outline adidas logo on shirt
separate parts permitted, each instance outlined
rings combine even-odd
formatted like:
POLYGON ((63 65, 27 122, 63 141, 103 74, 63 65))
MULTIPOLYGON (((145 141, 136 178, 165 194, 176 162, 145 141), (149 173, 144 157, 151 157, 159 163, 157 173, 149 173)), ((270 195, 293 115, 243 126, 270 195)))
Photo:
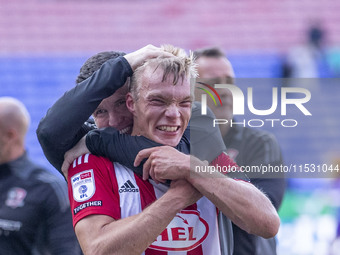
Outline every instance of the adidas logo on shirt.
POLYGON ((119 193, 128 192, 139 192, 139 189, 134 186, 129 179, 128 181, 127 181, 120 187, 119 192, 119 193))

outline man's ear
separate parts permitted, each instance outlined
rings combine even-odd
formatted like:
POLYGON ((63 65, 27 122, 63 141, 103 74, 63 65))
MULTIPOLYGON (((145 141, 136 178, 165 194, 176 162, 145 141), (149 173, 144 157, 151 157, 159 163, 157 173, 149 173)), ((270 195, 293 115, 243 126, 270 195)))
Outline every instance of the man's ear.
POLYGON ((132 95, 129 91, 126 96, 126 105, 128 110, 134 115, 135 113, 135 103, 132 95))

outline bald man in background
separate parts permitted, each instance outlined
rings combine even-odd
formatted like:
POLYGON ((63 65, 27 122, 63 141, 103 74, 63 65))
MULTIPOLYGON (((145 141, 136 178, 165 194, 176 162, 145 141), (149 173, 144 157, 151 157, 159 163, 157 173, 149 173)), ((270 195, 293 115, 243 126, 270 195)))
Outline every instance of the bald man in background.
POLYGON ((30 116, 25 106, 19 100, 9 97, 0 97, 0 254, 12 255, 23 254, 51 254, 55 255, 82 254, 73 229, 69 203, 67 197, 67 190, 66 183, 49 172, 34 164, 27 156, 25 149, 25 138, 30 122, 30 116))

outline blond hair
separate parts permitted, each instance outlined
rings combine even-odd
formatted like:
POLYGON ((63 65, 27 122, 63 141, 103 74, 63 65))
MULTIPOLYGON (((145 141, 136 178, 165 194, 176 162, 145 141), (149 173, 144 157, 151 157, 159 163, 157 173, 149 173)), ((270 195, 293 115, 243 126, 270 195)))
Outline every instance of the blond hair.
POLYGON ((193 54, 191 53, 187 55, 184 49, 170 45, 162 45, 161 48, 165 51, 174 55, 171 57, 160 57, 147 60, 140 66, 135 70, 131 79, 130 90, 135 100, 137 100, 139 96, 139 87, 141 83, 141 78, 143 74, 147 67, 153 67, 155 72, 158 68, 163 71, 162 83, 170 76, 168 75, 173 75, 172 85, 177 85, 180 79, 182 83, 185 78, 189 79, 197 77, 197 66, 194 60, 193 54))

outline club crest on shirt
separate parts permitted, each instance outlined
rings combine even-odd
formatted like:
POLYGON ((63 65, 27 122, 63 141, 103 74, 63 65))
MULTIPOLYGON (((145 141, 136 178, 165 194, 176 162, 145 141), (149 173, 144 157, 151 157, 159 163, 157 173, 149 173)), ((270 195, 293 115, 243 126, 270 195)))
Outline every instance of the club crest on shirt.
POLYGON ((20 207, 24 206, 24 199, 26 198, 27 192, 25 189, 17 187, 14 187, 10 189, 7 194, 7 198, 5 202, 6 206, 10 207, 14 209, 18 207, 20 207))
POLYGON ((86 170, 76 174, 75 175, 71 177, 73 196, 74 200, 78 201, 76 202, 81 202, 85 201, 89 199, 94 195, 95 191, 95 183, 94 176, 92 168, 91 170, 86 170))
POLYGON ((195 210, 183 210, 177 214, 167 227, 157 238, 149 247, 149 248, 162 251, 188 251, 193 249, 200 245, 204 241, 208 235, 209 231, 209 226, 207 222, 202 218, 200 216, 199 212, 195 210))

